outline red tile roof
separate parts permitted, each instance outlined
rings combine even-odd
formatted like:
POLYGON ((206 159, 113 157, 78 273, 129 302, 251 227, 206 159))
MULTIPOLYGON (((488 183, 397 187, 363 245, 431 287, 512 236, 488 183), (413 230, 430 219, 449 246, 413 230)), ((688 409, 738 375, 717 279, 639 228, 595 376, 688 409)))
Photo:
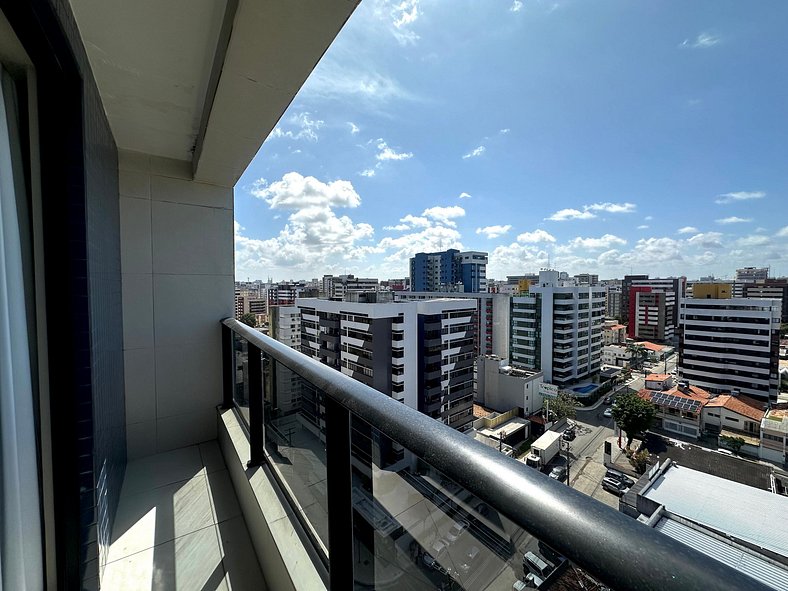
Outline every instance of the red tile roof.
POLYGON ((707 403, 707 407, 723 407, 729 410, 758 422, 765 416, 764 403, 746 396, 719 395, 707 403))
POLYGON ((617 325, 613 325, 604 327, 604 329, 618 330, 627 328, 626 327, 626 325, 620 324, 615 324, 617 325))
POLYGON ((644 379, 647 381, 664 381, 672 377, 670 374, 660 374, 652 373, 654 374, 650 374, 644 379))
POLYGON ((666 346, 656 344, 648 341, 636 343, 634 344, 638 345, 642 345, 645 349, 656 352, 660 352, 666 348, 666 346))

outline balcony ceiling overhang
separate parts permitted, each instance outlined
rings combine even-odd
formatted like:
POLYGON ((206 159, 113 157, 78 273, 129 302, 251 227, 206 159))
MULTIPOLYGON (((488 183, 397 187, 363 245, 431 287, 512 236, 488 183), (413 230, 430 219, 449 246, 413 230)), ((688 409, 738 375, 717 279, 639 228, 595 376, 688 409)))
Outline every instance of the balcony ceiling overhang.
POLYGON ((359 0, 294 0, 283 2, 266 0, 70 0, 73 10, 115 140, 119 148, 192 162, 195 179, 229 187, 235 183, 357 5, 359 0))

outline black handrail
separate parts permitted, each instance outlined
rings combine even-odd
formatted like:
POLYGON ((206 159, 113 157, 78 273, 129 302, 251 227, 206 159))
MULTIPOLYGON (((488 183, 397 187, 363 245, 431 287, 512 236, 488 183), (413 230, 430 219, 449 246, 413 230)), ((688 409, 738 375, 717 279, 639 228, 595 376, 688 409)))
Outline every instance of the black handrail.
POLYGON ((770 589, 756 580, 664 535, 649 527, 496 451, 421 413, 229 317, 223 324, 274 359, 319 387, 332 400, 372 425, 384 435, 399 443, 521 527, 617 591, 628 589, 662 591, 670 589, 707 591, 711 589, 737 591, 770 589))

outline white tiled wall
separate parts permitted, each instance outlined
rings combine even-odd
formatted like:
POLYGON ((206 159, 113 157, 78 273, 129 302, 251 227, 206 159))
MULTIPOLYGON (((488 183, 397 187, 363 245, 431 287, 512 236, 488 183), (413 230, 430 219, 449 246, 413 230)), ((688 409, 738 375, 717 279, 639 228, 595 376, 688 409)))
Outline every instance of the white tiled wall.
POLYGON ((215 406, 221 402, 221 371, 220 320, 233 314, 234 274, 233 245, 233 189, 191 181, 189 163, 120 150, 119 165, 123 299, 125 385, 128 458, 132 459, 216 438, 215 406))

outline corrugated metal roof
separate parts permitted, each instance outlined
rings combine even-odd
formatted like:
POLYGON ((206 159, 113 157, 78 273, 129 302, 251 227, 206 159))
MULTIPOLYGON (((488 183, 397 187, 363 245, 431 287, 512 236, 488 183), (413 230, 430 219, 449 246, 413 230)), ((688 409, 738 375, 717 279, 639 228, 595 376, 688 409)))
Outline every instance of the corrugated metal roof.
POLYGON ((703 532, 668 518, 663 518, 655 525, 655 529, 670 537, 775 589, 781 591, 788 589, 788 569, 763 559, 756 555, 745 551, 722 540, 711 536, 703 532))
POLYGON ((665 506, 670 512, 768 549, 788 558, 788 497, 783 496, 710 475, 681 466, 674 466, 667 470, 653 483, 644 496, 665 506))

